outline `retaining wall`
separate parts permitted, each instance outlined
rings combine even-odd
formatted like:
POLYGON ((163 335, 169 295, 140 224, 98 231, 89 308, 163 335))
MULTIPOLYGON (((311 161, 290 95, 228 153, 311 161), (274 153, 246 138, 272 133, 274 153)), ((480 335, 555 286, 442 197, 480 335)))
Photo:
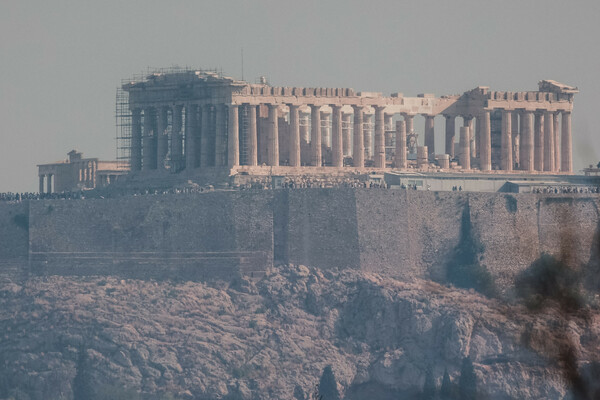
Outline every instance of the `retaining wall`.
POLYGON ((150 196, 129 196, 110 199, 32 201, 30 212, 30 263, 33 270, 40 273, 66 273, 70 274, 113 273, 133 277, 178 276, 184 279, 203 279, 214 276, 227 278, 237 276, 241 269, 250 273, 264 270, 265 266, 271 264, 273 243, 271 206, 260 193, 244 192, 214 192, 210 193, 150 196))
POLYGON ((17 264, 21 264, 27 260, 29 247, 29 202, 25 201, 21 203, 16 203, 0 202, 0 263, 4 266, 12 266, 17 264))
POLYGON ((131 277, 179 277, 186 279, 232 278, 244 273, 259 276, 274 260, 326 268, 350 268, 376 272, 399 278, 424 277, 443 278, 448 260, 459 240, 463 211, 469 210, 472 230, 481 243, 480 262, 488 268, 501 287, 511 287, 515 274, 526 268, 544 252, 564 257, 573 267, 588 262, 599 219, 598 195, 563 195, 439 192, 374 189, 295 189, 279 190, 225 191, 193 194, 128 196, 113 199, 49 200, 0 205, 0 261, 29 256, 30 267, 38 273, 77 274, 113 274, 131 277))

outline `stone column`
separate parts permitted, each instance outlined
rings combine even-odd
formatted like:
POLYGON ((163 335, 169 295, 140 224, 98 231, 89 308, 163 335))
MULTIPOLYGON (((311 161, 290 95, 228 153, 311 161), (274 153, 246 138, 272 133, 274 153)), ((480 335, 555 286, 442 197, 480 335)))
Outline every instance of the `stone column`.
MULTIPOLYGON (((519 153, 520 139, 519 126, 520 128, 519 121, 519 113, 515 110, 511 111, 511 112, 512 118, 511 116, 512 138, 512 150, 511 148, 512 156, 512 168, 514 168, 515 163, 520 163, 519 153)), ((520 164, 519 167, 520 169, 520 164)))
POLYGON ((267 164, 270 166, 279 166, 279 140, 278 117, 278 104, 268 104, 268 141, 267 145, 268 151, 267 153, 268 157, 267 164))
POLYGON ((183 149, 182 136, 182 117, 183 105, 176 105, 173 107, 172 118, 171 145, 171 159, 175 170, 180 170, 183 166, 182 153, 183 149))
POLYGON ((364 168, 364 147, 363 124, 363 112, 362 107, 358 106, 353 106, 354 114, 353 141, 354 146, 353 151, 353 166, 357 168, 364 168))
POLYGON ((455 116, 449 115, 444 115, 445 119, 445 153, 449 155, 452 159, 455 155, 454 149, 455 131, 455 116))
POLYGON ((481 129, 483 124, 482 122, 483 116, 478 114, 475 119, 475 135, 473 135, 473 131, 471 129, 471 137, 472 143, 471 147, 472 157, 479 159, 481 156, 480 150, 481 144, 481 129))
POLYGON ((154 127, 154 116, 155 116, 153 108, 148 107, 144 109, 143 139, 142 143, 143 145, 143 155, 142 170, 147 171, 155 168, 154 158, 156 151, 153 145, 155 140, 154 127))
POLYGON ((132 110, 132 122, 131 145, 130 166, 132 171, 137 171, 141 170, 142 162, 142 142, 141 119, 141 111, 138 107, 132 110))
POLYGON ((463 116, 463 126, 469 128, 467 134, 470 141, 469 145, 469 149, 471 153, 471 158, 475 158, 475 153, 474 155, 475 150, 473 134, 474 130, 474 122, 473 117, 469 115, 470 116, 463 116))
POLYGON ((521 116, 523 121, 521 134, 522 140, 520 144, 521 149, 520 160, 521 169, 530 172, 534 171, 534 148, 533 125, 533 113, 530 111, 524 111, 521 116))
POLYGON ((47 174, 46 177, 46 193, 51 194, 52 192, 52 186, 53 174, 47 174))
POLYGON ((539 112, 535 112, 534 133, 534 167, 536 171, 544 171, 544 115, 539 112))
POLYGON ((407 160, 406 137, 406 125, 405 121, 396 121, 396 132, 395 155, 395 167, 401 169, 406 169, 407 165, 407 160))
POLYGON ((385 128, 385 156, 387 161, 388 155, 391 156, 392 151, 391 147, 393 146, 393 140, 395 133, 395 128, 393 124, 393 114, 384 114, 385 128))
POLYGON ((417 139, 414 129, 414 115, 406 114, 402 114, 405 122, 406 128, 407 142, 408 152, 416 152, 416 147, 418 146, 417 139), (414 140, 414 143, 411 141, 414 140))
POLYGON ((524 163, 526 156, 524 148, 526 140, 525 135, 525 118, 523 109, 518 111, 513 112, 518 113, 519 117, 519 129, 518 127, 519 135, 519 148, 518 157, 519 169, 522 170, 524 169, 524 163))
POLYGON ((490 111, 484 110, 478 121, 481 122, 480 133, 480 169, 483 171, 491 171, 491 138, 490 115, 490 111))
POLYGON ((228 161, 228 167, 231 168, 239 166, 239 114, 238 105, 234 104, 230 104, 228 112, 229 113, 228 120, 228 136, 227 140, 228 146, 228 153, 227 157, 228 161))
POLYGON ((302 112, 301 114, 300 112, 300 118, 304 121, 301 125, 300 127, 300 131, 301 141, 307 144, 310 143, 310 123, 308 122, 310 118, 308 113, 306 113, 302 112))
POLYGON ((44 193, 44 175, 39 175, 39 193, 42 194, 44 193))
POLYGON ((553 119, 554 144, 554 171, 556 172, 560 171, 561 165, 561 155, 560 146, 561 142, 560 133, 560 128, 559 113, 555 111, 552 115, 553 119))
POLYGON ((227 165, 226 153, 227 151, 227 136, 225 131, 226 123, 225 117, 226 113, 226 106, 223 104, 216 104, 215 107, 215 166, 220 167, 227 165))
POLYGON ((407 135, 412 134, 414 134, 414 115, 407 114, 403 114, 404 122, 405 120, 406 129, 406 133, 407 135))
MULTIPOLYGON (((90 171, 91 173, 92 187, 96 188, 96 172, 97 168, 95 162, 92 162, 90 171)), ((155 167, 156 165, 156 160, 154 159, 155 167)))
POLYGON ((512 122, 514 121, 512 112, 507 110, 502 110, 501 153, 501 169, 504 171, 513 171, 512 144, 512 122))
MULTIPOLYGON (((388 132, 394 132, 393 119, 394 114, 385 113, 384 116, 385 131, 388 132)), ((390 140, 391 140, 392 135, 389 136, 390 140)), ((386 139, 387 141, 388 137, 386 134, 386 139)), ((388 145, 388 141, 387 143, 386 141, 386 145, 388 145)), ((391 145, 390 141, 389 145, 391 145)))
MULTIPOLYGON (((474 127, 473 118, 472 116, 463 116, 463 125, 464 127, 468 127, 470 131, 472 131, 474 127)), ((471 132, 468 133, 470 139, 471 133, 471 132)))
POLYGON ((158 169, 164 169, 166 157, 168 152, 168 108, 163 106, 158 108, 157 135, 157 154, 156 161, 158 169))
POLYGON ((322 152, 328 150, 331 146, 331 137, 330 122, 331 114, 321 111, 320 115, 321 123, 321 134, 322 152))
POLYGON ((468 126, 460 127, 460 144, 459 142, 460 147, 459 162, 462 168, 466 170, 470 170, 470 160, 471 156, 470 145, 470 129, 468 126))
POLYGON ((553 128, 554 124, 553 119, 553 113, 546 111, 544 115, 544 154, 544 158, 543 171, 553 172, 555 170, 554 161, 555 160, 554 153, 554 133, 553 128))
POLYGON ((322 152, 321 129, 320 106, 310 105, 311 111, 311 164, 314 166, 322 166, 322 152))
POLYGON ((247 159, 248 165, 253 166, 258 166, 258 155, 257 132, 257 106, 253 105, 247 105, 248 126, 247 149, 247 159))
POLYGON ((200 111, 199 115, 201 115, 200 130, 200 167, 207 167, 211 166, 211 162, 214 150, 210 145, 211 139, 210 141, 211 132, 210 125, 211 105, 205 104, 200 107, 200 111))
POLYGON ((196 161, 198 156, 197 151, 196 134, 198 115, 198 105, 194 104, 186 104, 185 117, 185 163, 186 169, 190 170, 194 169, 197 165, 196 161))
POLYGON ((384 106, 375 106, 375 141, 374 164, 375 168, 385 168, 385 136, 384 113, 384 106))
POLYGON ((289 158, 290 166, 295 167, 301 166, 301 158, 300 135, 299 112, 299 106, 295 105, 289 104, 289 121, 290 125, 289 152, 289 158))
POLYGON ((373 150, 373 133, 370 127, 372 126, 370 122, 372 117, 371 118, 371 114, 363 114, 363 130, 362 128, 363 136, 363 140, 365 151, 365 160, 372 160, 374 151, 373 150))
POLYGON ((572 144, 571 121, 571 111, 563 111, 562 114, 561 139, 561 172, 572 173, 572 144))
POLYGON ((336 105, 332 105, 332 161, 334 167, 343 167, 343 148, 342 143, 343 139, 342 130, 342 117, 341 106, 336 105))
POLYGON ((342 126, 343 146, 343 156, 351 156, 352 152, 352 138, 351 136, 352 114, 344 113, 342 117, 343 122, 342 126))
POLYGON ((424 144, 427 148, 429 153, 428 156, 428 160, 433 160, 435 157, 435 151, 434 120, 434 115, 424 115, 425 117, 424 144))
POLYGON ((511 122, 512 132, 513 136, 519 133, 519 114, 515 111, 513 112, 511 112, 511 122))
POLYGON ((446 170, 450 168, 450 158, 448 154, 443 154, 436 158, 441 169, 445 169, 446 170))

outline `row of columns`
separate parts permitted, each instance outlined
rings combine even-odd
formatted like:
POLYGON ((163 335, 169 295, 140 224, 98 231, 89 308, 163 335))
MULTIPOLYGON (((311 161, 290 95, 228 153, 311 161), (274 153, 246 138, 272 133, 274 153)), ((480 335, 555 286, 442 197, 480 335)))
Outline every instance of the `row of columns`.
MULTIPOLYGON (((543 112, 502 110, 501 131, 500 170, 513 171, 513 165, 518 161, 519 169, 531 172, 535 171, 556 172, 572 172, 572 146, 571 113, 567 111, 562 112, 561 124, 559 124, 559 113, 547 111, 543 112), (519 145, 518 160, 513 160, 513 141, 515 137, 519 137, 519 145), (517 130, 517 123, 520 115, 520 124, 517 130)), ((470 159, 479 156, 480 170, 485 171, 491 170, 491 138, 490 111, 485 110, 478 118, 478 151, 474 144, 473 124, 471 118, 464 118, 464 126, 461 130, 460 144, 461 150, 459 162, 463 168, 470 169, 470 159)), ((446 150, 449 155, 454 153, 454 117, 447 117, 446 124, 446 150)))
MULTIPOLYGON (((369 135, 365 135, 363 128, 363 107, 354 106, 354 139, 350 141, 351 129, 351 115, 342 113, 342 107, 338 105, 331 105, 332 110, 331 123, 332 166, 337 167, 343 167, 344 156, 353 155, 354 166, 365 167, 365 148, 370 146, 366 142, 369 135), (354 150, 350 149, 351 141, 354 145, 354 150)), ((310 134, 307 124, 300 124, 300 105, 289 104, 290 137, 289 142, 289 166, 298 167, 302 165, 301 152, 301 141, 311 142, 310 166, 322 166, 322 144, 324 139, 322 135, 321 106, 311 105, 310 134)), ((266 164, 272 166, 279 166, 279 138, 278 115, 279 105, 269 103, 268 107, 267 132, 267 157, 266 164)), ((384 168, 386 160, 385 155, 385 120, 384 107, 376 106, 375 111, 375 130, 374 163, 376 168, 384 168)), ((239 118, 238 105, 231 105, 228 124, 230 128, 229 135, 229 141, 230 167, 239 165, 239 118)), ((257 165, 257 131, 256 106, 245 106, 249 121, 247 146, 249 155, 247 165, 257 165)), ((392 124, 390 115, 388 124, 392 124)))
POLYGON ((39 192, 40 194, 47 193, 52 193, 53 189, 53 182, 54 174, 42 174, 40 175, 39 176, 39 192), (44 183, 46 183, 46 190, 44 193, 44 183))
MULTIPOLYGON (((197 167, 224 166, 234 167, 240 164, 240 110, 238 105, 204 105, 189 104, 171 106, 171 160, 189 169, 197 167), (183 138, 182 115, 185 107, 185 142, 183 138)), ((562 112, 562 123, 559 136, 558 113, 502 110, 502 122, 500 162, 502 170, 510 171, 518 160, 520 169, 528 171, 572 172, 571 112, 562 112), (512 148, 519 114, 519 159, 513 160, 512 148)), ((374 149, 373 159, 375 168, 384 168, 386 164, 386 126, 391 125, 392 116, 384 112, 385 106, 375 106, 374 147, 370 141, 372 135, 364 133, 364 106, 353 106, 354 114, 352 148, 350 139, 351 135, 352 115, 342 113, 342 106, 332 105, 331 134, 332 166, 342 168, 345 156, 352 155, 354 167, 365 167, 365 149, 374 149)), ((143 126, 141 122, 141 109, 132 109, 132 128, 131 167, 133 171, 155 169, 165 160, 169 150, 168 123, 168 107, 149 107, 144 110, 143 126)), ((311 111, 310 134, 307 124, 300 124, 300 105, 289 104, 290 137, 289 142, 289 166, 301 167, 301 142, 311 142, 310 165, 322 166, 321 106, 309 105, 311 111)), ((481 171, 492 170, 492 160, 490 111, 485 110, 477 117, 477 132, 473 132, 473 116, 464 116, 463 121, 470 158, 478 158, 481 171)), ((248 165, 258 165, 258 149, 257 106, 244 104, 247 121, 245 136, 246 153, 245 160, 248 165)), ((268 104, 267 133, 267 165, 279 166, 279 139, 278 104, 268 104)), ((406 163, 406 154, 399 154, 400 147, 406 147, 408 133, 414 133, 414 115, 403 114, 404 120, 396 124, 396 155, 394 164, 401 169, 406 163)), ((435 156, 434 115, 425 115, 424 146, 429 150, 427 155, 430 160, 435 156)), ((451 157, 455 157, 455 116, 446 115, 445 134, 445 152, 451 157)), ((461 130, 459 163, 465 168, 464 144, 461 130)))
POLYGON ((225 157, 226 151, 227 135, 225 131, 227 107, 223 104, 215 105, 207 105, 188 104, 180 105, 143 108, 143 125, 142 121, 142 108, 132 109, 131 136, 131 149, 130 162, 132 171, 157 169, 161 168, 170 150, 170 159, 177 169, 213 166, 224 166, 227 162, 225 157), (169 132, 169 110, 171 114, 171 128, 169 132), (183 124, 185 115, 185 127, 183 124))

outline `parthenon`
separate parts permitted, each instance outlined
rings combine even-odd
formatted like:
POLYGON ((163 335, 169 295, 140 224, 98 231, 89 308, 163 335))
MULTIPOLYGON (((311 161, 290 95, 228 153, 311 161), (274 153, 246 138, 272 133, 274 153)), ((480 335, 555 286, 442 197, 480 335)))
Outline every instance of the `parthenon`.
POLYGON ((258 83, 250 83, 211 72, 188 70, 151 74, 142 79, 125 83, 121 89, 129 95, 127 101, 130 118, 127 158, 132 171, 168 170, 175 172, 194 169, 225 168, 237 171, 253 167, 328 167, 342 169, 416 169, 524 173, 569 174, 573 173, 571 118, 575 88, 550 80, 541 80, 537 91, 513 92, 492 91, 488 87, 480 86, 462 94, 437 97, 428 93, 406 98, 402 93, 393 93, 389 96, 373 92, 357 92, 349 88, 307 88, 270 86, 263 77, 258 83), (435 116, 445 117, 445 149, 435 147, 435 116), (416 116, 423 116, 424 136, 422 141, 415 132, 416 116))

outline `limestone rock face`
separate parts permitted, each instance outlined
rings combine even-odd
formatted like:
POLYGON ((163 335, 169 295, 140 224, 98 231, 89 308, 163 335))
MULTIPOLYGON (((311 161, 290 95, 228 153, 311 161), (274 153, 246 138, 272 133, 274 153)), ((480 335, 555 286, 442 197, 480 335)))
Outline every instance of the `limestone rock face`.
POLYGON ((156 393, 170 393, 187 399, 288 399, 312 393, 324 367, 331 363, 341 393, 348 399, 369 398, 373 400, 414 395, 422 388, 426 370, 430 369, 439 388, 445 368, 456 383, 464 356, 473 359, 479 390, 492 399, 522 398, 535 399, 563 399, 568 390, 555 358, 557 348, 567 339, 577 357, 578 365, 584 366, 599 356, 600 316, 591 311, 587 319, 571 318, 568 322, 551 310, 532 315, 522 307, 502 304, 468 291, 454 289, 423 280, 403 282, 360 271, 325 271, 303 266, 281 266, 270 270, 260 282, 242 281, 228 283, 162 282, 96 277, 30 277, 26 279, 2 279, 0 289, 0 399, 16 387, 33 399, 72 399, 71 389, 80 349, 84 347, 90 361, 91 374, 98 385, 118 385, 140 391, 147 397, 156 393), (563 334, 559 339, 551 333, 559 326, 563 334))

